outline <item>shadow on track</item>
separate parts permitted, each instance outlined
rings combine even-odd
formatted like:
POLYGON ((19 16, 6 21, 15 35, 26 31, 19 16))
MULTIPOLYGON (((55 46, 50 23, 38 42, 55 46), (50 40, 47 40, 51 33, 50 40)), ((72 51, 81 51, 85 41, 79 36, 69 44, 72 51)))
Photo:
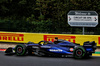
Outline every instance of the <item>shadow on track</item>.
POLYGON ((30 55, 18 56, 14 54, 5 54, 5 56, 9 56, 22 57, 30 57, 28 56, 32 57, 33 56, 33 57, 46 58, 65 58, 65 59, 69 58, 73 58, 75 60, 85 60, 90 59, 94 59, 94 57, 88 57, 80 59, 76 59, 72 57, 67 57, 63 56, 65 57, 59 56, 37 56, 33 54, 33 55, 30 55))

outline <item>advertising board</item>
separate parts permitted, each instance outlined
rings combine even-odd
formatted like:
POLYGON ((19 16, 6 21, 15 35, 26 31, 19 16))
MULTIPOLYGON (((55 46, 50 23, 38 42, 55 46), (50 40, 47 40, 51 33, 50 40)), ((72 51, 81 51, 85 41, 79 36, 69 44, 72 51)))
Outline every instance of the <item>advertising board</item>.
POLYGON ((97 46, 100 46, 100 35, 80 35, 66 34, 53 34, 39 33, 23 33, 9 32, 0 32, 0 42, 13 42, 22 43, 26 43, 30 41, 35 43, 39 43, 38 42, 43 40, 48 41, 52 41, 53 42, 55 37, 59 37, 57 38, 65 40, 75 43, 79 43, 77 44, 83 45, 84 42, 89 41, 95 41, 97 44, 97 46))

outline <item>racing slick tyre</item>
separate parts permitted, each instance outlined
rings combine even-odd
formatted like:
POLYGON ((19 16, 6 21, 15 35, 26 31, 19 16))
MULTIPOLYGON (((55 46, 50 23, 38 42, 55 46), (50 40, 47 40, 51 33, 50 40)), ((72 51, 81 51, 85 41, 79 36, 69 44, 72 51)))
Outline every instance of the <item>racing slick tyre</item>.
POLYGON ((86 53, 85 49, 83 47, 79 47, 75 49, 73 53, 74 58, 79 59, 84 58, 84 57, 86 53))
POLYGON ((21 56, 25 55, 26 53, 26 46, 22 44, 20 44, 15 47, 15 51, 16 55, 21 56))

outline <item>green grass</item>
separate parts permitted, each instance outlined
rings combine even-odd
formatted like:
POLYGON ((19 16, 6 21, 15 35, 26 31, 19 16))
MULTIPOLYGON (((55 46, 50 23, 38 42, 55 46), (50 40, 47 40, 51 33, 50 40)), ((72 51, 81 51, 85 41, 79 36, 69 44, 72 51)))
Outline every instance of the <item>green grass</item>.
POLYGON ((100 54, 100 52, 94 52, 96 53, 92 53, 95 54, 100 54))

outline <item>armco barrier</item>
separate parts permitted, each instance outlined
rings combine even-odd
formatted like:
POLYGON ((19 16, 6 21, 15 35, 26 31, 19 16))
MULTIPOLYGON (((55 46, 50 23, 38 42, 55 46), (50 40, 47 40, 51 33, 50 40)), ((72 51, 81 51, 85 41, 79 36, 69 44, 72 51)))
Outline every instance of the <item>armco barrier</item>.
POLYGON ((100 46, 100 35, 80 35, 66 34, 52 34, 38 33, 24 33, 10 32, 0 32, 0 41, 5 42, 13 42, 22 43, 26 43, 30 41, 35 42, 33 43, 37 43, 42 40, 51 41, 53 42, 55 37, 58 37, 59 39, 63 39, 71 42, 78 43, 81 45, 83 45, 83 42, 88 41, 95 41, 97 44, 97 46, 100 46))

